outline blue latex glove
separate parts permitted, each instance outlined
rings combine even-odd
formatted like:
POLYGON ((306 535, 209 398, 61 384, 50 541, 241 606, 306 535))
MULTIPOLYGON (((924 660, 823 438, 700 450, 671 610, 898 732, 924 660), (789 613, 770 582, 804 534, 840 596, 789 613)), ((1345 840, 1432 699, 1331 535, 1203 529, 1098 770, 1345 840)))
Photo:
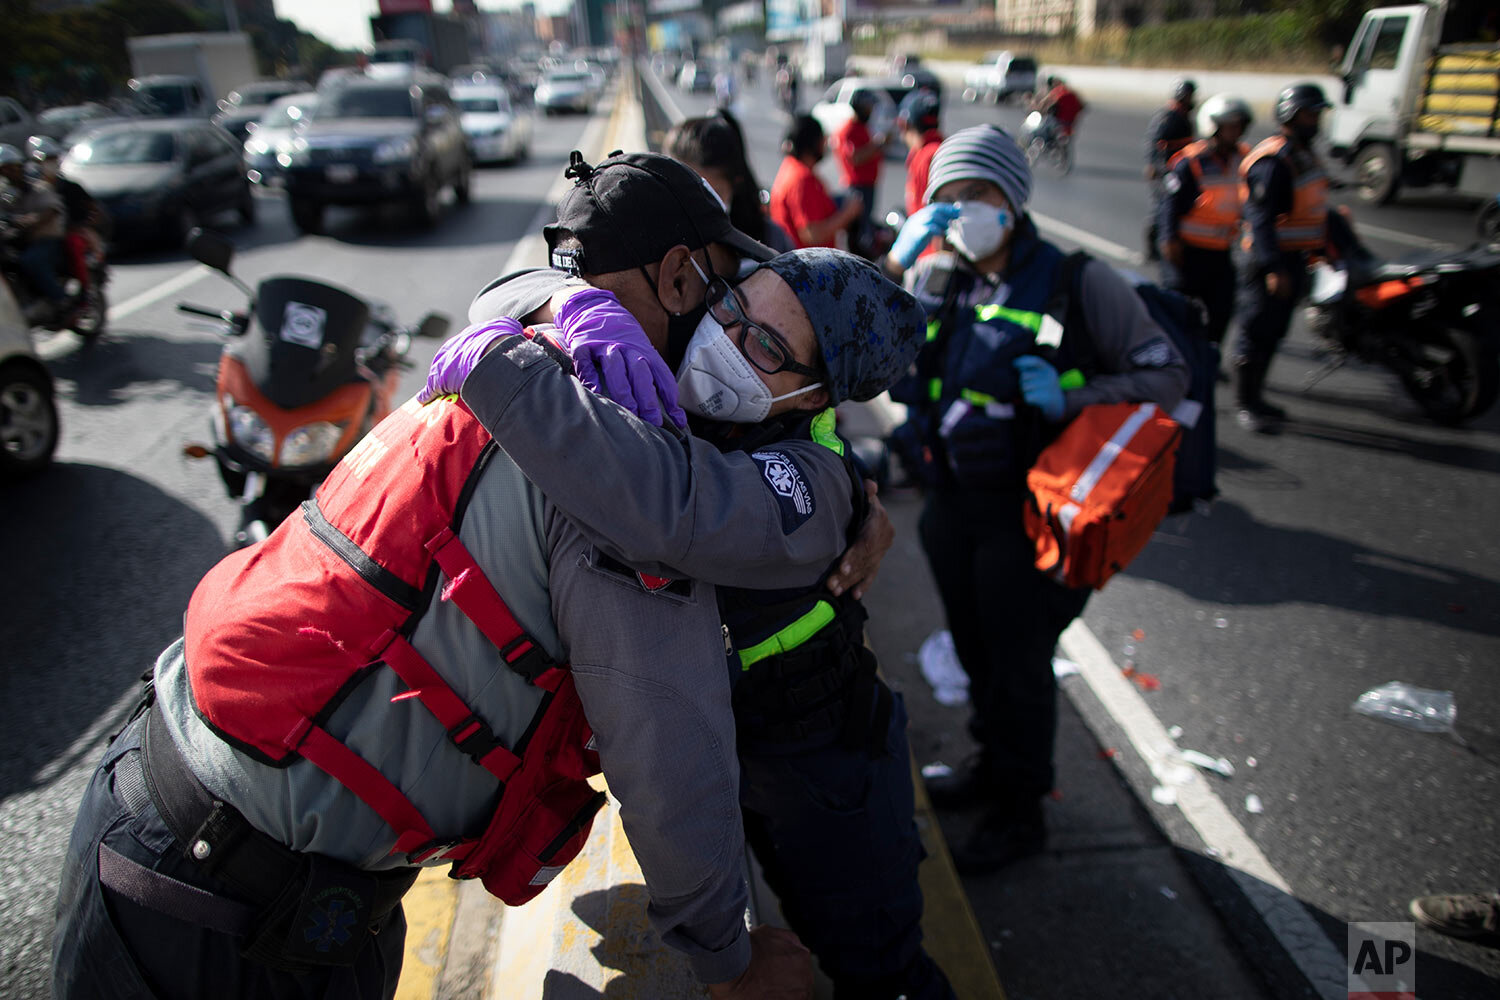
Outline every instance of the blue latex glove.
POLYGON ((959 215, 959 207, 955 203, 938 203, 928 204, 909 217, 901 229, 889 252, 891 257, 904 269, 910 269, 931 239, 943 234, 951 221, 959 215))
POLYGON ((661 426, 664 412, 678 427, 686 427, 686 415, 678 404, 678 387, 675 375, 649 341, 638 321, 622 306, 611 291, 589 287, 571 295, 556 312, 555 319, 565 349, 572 358, 580 381, 651 423, 661 426))
POLYGON ((522 325, 517 321, 508 317, 472 325, 442 344, 434 357, 425 386, 418 394, 417 400, 424 405, 439 397, 458 394, 466 378, 493 343, 503 337, 522 333, 522 325))
POLYGON ((1013 364, 1019 375, 1021 393, 1027 403, 1040 409, 1046 419, 1053 422, 1062 421, 1065 411, 1064 395, 1057 370, 1042 358, 1032 355, 1024 355, 1014 359, 1013 364))

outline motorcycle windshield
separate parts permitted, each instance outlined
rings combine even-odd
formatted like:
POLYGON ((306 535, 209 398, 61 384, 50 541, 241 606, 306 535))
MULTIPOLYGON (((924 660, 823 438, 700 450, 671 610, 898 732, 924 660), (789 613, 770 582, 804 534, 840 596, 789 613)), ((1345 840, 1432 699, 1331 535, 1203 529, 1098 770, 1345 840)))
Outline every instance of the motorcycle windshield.
POLYGON ((356 351, 371 312, 366 302, 349 292, 327 284, 290 277, 275 277, 259 284, 254 320, 259 329, 250 331, 242 340, 238 352, 257 388, 274 404, 285 409, 297 408, 320 400, 339 387, 357 379, 356 351))

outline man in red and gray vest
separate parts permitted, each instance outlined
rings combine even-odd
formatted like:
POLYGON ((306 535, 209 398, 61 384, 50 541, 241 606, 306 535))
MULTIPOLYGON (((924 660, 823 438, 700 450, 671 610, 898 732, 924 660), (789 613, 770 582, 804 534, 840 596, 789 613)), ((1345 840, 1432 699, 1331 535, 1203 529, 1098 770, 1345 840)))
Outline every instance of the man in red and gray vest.
MULTIPOLYGON (((57 997, 392 996, 405 943, 400 901, 421 866, 444 863, 513 904, 533 897, 580 848, 600 800, 582 780, 602 767, 649 886, 652 923, 718 997, 798 997, 811 988, 807 953, 790 933, 744 927, 743 842, 725 649, 713 588, 693 576, 749 587, 805 586, 819 579, 844 546, 852 508, 844 463, 814 442, 795 457, 809 509, 788 525, 783 499, 750 454, 717 463, 712 485, 724 518, 678 520, 667 535, 643 533, 635 503, 582 526, 533 486, 458 399, 403 406, 350 453, 308 503, 261 544, 230 556, 209 572, 190 600, 183 636, 158 658, 150 704, 112 743, 85 794, 64 865, 53 959, 57 997)), ((653 328, 701 307, 708 273, 732 273, 739 255, 765 260, 770 252, 738 232, 695 174, 665 157, 646 157, 609 194, 654 218, 628 236, 660 316, 634 303, 653 328)), ((533 374, 571 365, 573 359, 509 321, 490 344, 489 360, 533 374)), ((602 292, 568 298, 554 318, 564 340, 590 337, 616 319, 622 299, 602 292)), ((617 492, 676 496, 678 483, 610 481, 617 492)), ((557 391, 588 393, 564 380, 557 391)))

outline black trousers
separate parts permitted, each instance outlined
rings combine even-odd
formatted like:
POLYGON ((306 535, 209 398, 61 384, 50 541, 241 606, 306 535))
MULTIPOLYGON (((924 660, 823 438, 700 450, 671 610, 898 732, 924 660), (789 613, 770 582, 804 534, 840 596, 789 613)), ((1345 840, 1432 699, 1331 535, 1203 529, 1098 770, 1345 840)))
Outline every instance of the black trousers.
POLYGON ((920 520, 921 539, 941 597, 957 654, 970 679, 971 733, 980 745, 979 775, 990 787, 993 804, 1002 810, 1029 808, 1054 787, 1053 752, 1056 727, 1056 687, 1051 660, 1059 635, 1083 610, 1091 591, 1066 588, 1034 569, 1034 545, 1026 534, 1022 519, 1023 492, 983 493, 952 490, 930 492, 920 520))
POLYGON ((1179 269, 1163 258, 1161 266, 1162 285, 1199 300, 1205 305, 1208 315, 1208 334, 1215 342, 1221 344, 1235 310, 1237 276, 1229 250, 1209 250, 1184 244, 1182 248, 1182 265, 1179 269))

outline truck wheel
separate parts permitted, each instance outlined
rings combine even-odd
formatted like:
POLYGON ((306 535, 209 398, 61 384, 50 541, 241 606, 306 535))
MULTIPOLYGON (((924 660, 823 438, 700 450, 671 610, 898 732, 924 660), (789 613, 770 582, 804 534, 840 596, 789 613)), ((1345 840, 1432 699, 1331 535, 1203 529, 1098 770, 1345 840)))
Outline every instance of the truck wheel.
POLYGON ((1356 190, 1361 200, 1371 204, 1386 204, 1395 197, 1400 184, 1400 165, 1396 152, 1389 144, 1375 143, 1364 147, 1357 155, 1354 165, 1356 190))
POLYGON ((305 234, 315 234, 321 232, 322 228, 323 206, 317 202, 305 199, 293 199, 290 204, 290 209, 294 225, 301 232, 305 234))
POLYGON ((50 378, 36 366, 19 361, 12 361, 0 367, 0 481, 12 481, 37 473, 49 464, 58 442, 59 424, 50 378))

